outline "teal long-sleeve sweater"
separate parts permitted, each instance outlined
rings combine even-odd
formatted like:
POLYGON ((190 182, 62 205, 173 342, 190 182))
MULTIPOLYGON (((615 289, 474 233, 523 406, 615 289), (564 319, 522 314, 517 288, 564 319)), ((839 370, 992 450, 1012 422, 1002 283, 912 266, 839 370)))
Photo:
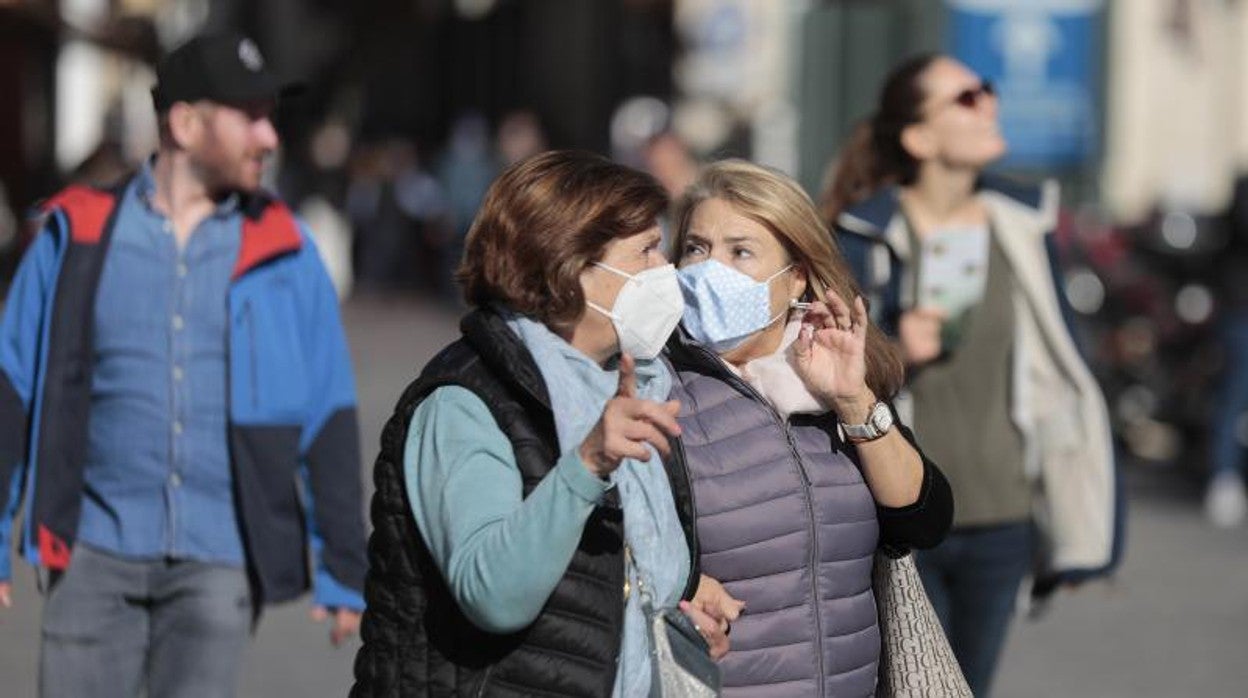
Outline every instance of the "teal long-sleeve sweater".
POLYGON ((574 449, 560 457, 553 471, 526 498, 522 498, 522 481, 510 443, 485 404, 473 393, 461 387, 447 386, 434 390, 416 409, 411 419, 404 455, 405 483, 416 525, 457 602, 471 621, 488 632, 505 633, 518 631, 534 621, 571 561, 590 513, 611 483, 592 474, 574 449))

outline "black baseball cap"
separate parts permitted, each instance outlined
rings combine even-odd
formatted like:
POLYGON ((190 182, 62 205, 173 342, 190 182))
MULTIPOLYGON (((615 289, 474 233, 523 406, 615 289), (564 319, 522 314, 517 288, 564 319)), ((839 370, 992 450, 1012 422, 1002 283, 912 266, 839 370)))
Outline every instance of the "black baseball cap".
POLYGON ((230 104, 289 95, 303 89, 303 84, 285 80, 269 70, 263 57, 254 41, 239 32, 224 31, 196 36, 167 54, 156 66, 157 82, 152 91, 155 108, 162 112, 176 102, 206 100, 230 104))

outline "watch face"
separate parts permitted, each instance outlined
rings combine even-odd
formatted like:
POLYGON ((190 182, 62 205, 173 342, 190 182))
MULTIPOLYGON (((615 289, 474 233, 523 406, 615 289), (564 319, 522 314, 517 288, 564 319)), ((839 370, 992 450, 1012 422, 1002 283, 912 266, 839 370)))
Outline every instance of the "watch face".
POLYGON ((891 410, 885 404, 881 403, 872 411, 870 421, 880 433, 887 432, 893 424, 893 418, 891 410))

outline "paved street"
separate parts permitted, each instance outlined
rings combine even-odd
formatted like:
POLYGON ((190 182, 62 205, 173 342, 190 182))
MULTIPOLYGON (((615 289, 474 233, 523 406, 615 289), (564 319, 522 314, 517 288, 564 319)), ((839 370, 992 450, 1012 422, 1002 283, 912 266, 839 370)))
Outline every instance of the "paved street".
MULTIPOLYGON (((1038 621, 1019 623, 1009 641, 996 695, 1022 698, 1060 696, 1156 698, 1245 695, 1248 678, 1248 529, 1224 532, 1210 530, 1201 519, 1197 488, 1173 473, 1133 469, 1128 480, 1132 503, 1127 560, 1115 583, 1094 585, 1060 597, 1049 614, 1038 621)), ((376 454, 379 431, 400 391, 434 352, 456 335, 454 317, 416 301, 355 300, 345 308, 360 389, 363 438, 368 466, 376 454)), ((355 644, 335 650, 328 647, 327 632, 306 619, 306 603, 294 603, 267 612, 249 653, 241 690, 243 696, 344 696, 350 686, 355 644)), ((0 696, 35 696, 39 600, 28 567, 17 564, 15 609, 0 612, 0 696)))

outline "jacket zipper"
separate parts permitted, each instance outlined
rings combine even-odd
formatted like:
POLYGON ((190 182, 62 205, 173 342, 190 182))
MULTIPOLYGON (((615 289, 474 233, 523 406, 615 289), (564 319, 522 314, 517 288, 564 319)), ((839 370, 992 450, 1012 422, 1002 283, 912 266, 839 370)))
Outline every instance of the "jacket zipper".
POLYGON ((818 688, 818 696, 825 696, 825 685, 826 671, 823 648, 823 633, 820 598, 818 586, 818 534, 811 480, 804 466, 799 452, 787 425, 774 408, 760 393, 738 376, 722 366, 722 359, 703 347, 695 345, 690 348, 710 359, 715 367, 730 383, 767 408, 773 419, 784 435, 798 473, 803 483, 803 497, 808 517, 807 523, 811 538, 810 553, 808 559, 810 566, 810 581, 816 632, 815 642, 819 665, 818 688))
POLYGON ((476 698, 483 698, 486 694, 486 689, 488 685, 488 681, 495 665, 491 665, 486 668, 476 694, 476 698))
POLYGON ((251 301, 247 299, 244 303, 241 315, 247 331, 249 346, 248 358, 251 405, 253 409, 258 409, 258 380, 256 364, 256 341, 254 325, 251 309, 251 301))

